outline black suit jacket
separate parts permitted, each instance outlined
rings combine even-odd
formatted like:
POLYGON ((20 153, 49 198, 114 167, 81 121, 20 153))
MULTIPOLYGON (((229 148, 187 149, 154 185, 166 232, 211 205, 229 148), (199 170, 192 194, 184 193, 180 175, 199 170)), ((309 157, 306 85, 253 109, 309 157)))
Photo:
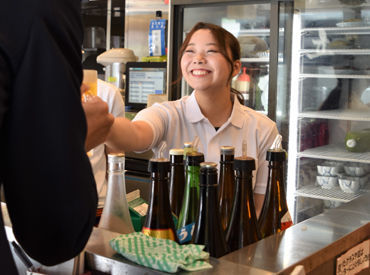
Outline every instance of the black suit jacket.
MULTIPOLYGON (((92 229, 95 218, 97 199, 95 183, 89 161, 84 150, 86 123, 80 100, 80 86, 82 75, 81 63, 82 27, 80 19, 80 0, 1 0, 0 5, 0 175, 13 228, 14 235, 28 255, 46 265, 54 265, 74 257, 84 248, 92 229)), ((3 227, 3 222, 0 214, 0 271, 3 275, 16 273, 3 227)))

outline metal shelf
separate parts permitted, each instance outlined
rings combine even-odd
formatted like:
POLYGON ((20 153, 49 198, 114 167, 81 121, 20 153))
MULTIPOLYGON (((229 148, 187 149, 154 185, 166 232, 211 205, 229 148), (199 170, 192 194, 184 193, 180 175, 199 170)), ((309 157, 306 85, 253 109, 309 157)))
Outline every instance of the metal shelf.
POLYGON ((320 31, 325 31, 327 35, 334 34, 341 34, 345 35, 358 34, 370 34, 370 31, 369 26, 359 26, 355 27, 323 27, 309 28, 305 28, 301 29, 302 36, 305 33, 320 31))
POLYGON ((346 193, 341 190, 340 187, 334 187, 331 189, 322 189, 322 188, 318 186, 314 186, 310 185, 312 186, 305 186, 295 191, 295 196, 300 196, 318 199, 331 200, 333 201, 348 202, 359 197, 367 192, 369 191, 367 190, 361 190, 356 193, 346 193))
POLYGON ((302 55, 312 54, 329 55, 366 55, 370 54, 370 49, 303 49, 298 52, 302 55))
MULTIPOLYGON (((241 62, 258 63, 269 63, 270 60, 269 57, 252 57, 250 58, 240 58, 241 62)), ((279 62, 283 62, 283 58, 279 58, 278 61, 279 62)))
POLYGON ((340 79, 338 78, 345 79, 370 79, 370 75, 349 74, 299 74, 299 77, 302 78, 331 78, 340 79))
POLYGON ((347 109, 348 110, 339 109, 338 110, 318 111, 301 112, 298 115, 299 118, 315 118, 328 119, 341 120, 362 121, 369 121, 370 123, 370 111, 357 110, 353 110, 347 109))
POLYGON ((370 163, 370 152, 358 153, 350 152, 346 150, 344 144, 332 144, 308 149, 298 153, 297 154, 298 157, 305 157, 330 160, 344 161, 357 162, 366 163, 370 163))
POLYGON ((241 62, 258 63, 269 63, 269 57, 253 57, 249 58, 240 58, 241 62))
MULTIPOLYGON (((240 30, 238 34, 240 36, 269 36, 270 34, 270 28, 265 28, 267 29, 248 29, 240 30)), ((282 35, 284 34, 284 28, 279 28, 279 34, 282 35)))

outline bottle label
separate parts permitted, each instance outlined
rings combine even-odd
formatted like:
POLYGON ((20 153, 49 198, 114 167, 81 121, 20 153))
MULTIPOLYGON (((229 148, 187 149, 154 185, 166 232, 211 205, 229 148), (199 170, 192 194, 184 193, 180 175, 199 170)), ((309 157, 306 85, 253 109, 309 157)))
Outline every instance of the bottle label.
POLYGON ((153 229, 145 227, 142 228, 142 233, 144 234, 152 237, 166 239, 175 240, 175 236, 173 230, 169 229, 153 229))
POLYGON ((180 245, 181 244, 186 243, 191 241, 194 229, 194 227, 195 223, 191 223, 183 227, 178 230, 177 229, 177 233, 180 245))
POLYGON ((284 215, 281 220, 281 230, 284 230, 288 228, 293 225, 293 224, 289 211, 287 211, 284 215))

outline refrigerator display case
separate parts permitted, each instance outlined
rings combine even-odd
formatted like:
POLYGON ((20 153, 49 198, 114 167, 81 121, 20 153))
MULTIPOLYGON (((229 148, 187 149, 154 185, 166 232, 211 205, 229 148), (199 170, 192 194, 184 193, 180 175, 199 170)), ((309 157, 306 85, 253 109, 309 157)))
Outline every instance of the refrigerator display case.
POLYGON ((293 213, 293 218, 296 223, 352 200, 369 191, 370 153, 370 0, 303 0, 295 2, 293 19, 290 109, 288 171, 287 190, 289 207, 293 213))
POLYGON ((242 64, 250 78, 249 93, 249 101, 246 105, 267 115, 278 123, 279 131, 283 134, 284 141, 288 139, 289 89, 290 61, 291 29, 293 1, 259 1, 197 0, 171 0, 169 18, 168 73, 169 100, 174 100, 191 93, 192 89, 183 81, 178 81, 177 85, 172 84, 178 80, 179 67, 177 63, 178 59, 178 51, 186 35, 197 22, 206 22, 222 26, 237 37, 241 45, 242 64))

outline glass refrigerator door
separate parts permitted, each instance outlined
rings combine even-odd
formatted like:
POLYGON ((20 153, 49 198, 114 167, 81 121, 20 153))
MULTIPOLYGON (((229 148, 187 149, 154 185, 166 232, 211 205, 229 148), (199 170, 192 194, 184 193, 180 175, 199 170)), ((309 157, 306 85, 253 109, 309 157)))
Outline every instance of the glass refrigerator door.
POLYGON ((294 209, 294 221, 299 222, 318 214, 329 208, 333 208, 352 200, 369 190, 370 154, 370 4, 364 0, 312 0, 296 2, 293 20, 291 83, 288 178, 288 202, 290 202, 290 209, 294 209))
MULTIPOLYGON (((281 6, 288 5, 288 1, 283 4, 278 1, 258 1, 257 5, 255 1, 219 1, 195 1, 173 0, 171 4, 169 33, 171 34, 169 47, 170 73, 168 79, 173 82, 177 80, 179 66, 176 62, 178 58, 177 52, 186 35, 197 22, 207 22, 222 26, 237 37, 241 46, 241 53, 242 69, 239 75, 233 79, 232 86, 243 93, 245 100, 245 105, 269 115, 272 120, 276 118, 277 69, 278 57, 280 63, 286 63, 288 59, 284 59, 286 38, 284 26, 287 20, 286 11, 281 6), (277 46, 282 46, 281 51, 277 46)), ((186 85, 185 81, 180 81, 180 85, 170 88, 170 99, 174 100, 192 92, 192 88, 186 85)), ((285 74, 278 77, 285 78, 290 74, 285 74)), ((283 107, 286 101, 282 97, 283 107)), ((287 110, 281 111, 286 114, 287 110)))

